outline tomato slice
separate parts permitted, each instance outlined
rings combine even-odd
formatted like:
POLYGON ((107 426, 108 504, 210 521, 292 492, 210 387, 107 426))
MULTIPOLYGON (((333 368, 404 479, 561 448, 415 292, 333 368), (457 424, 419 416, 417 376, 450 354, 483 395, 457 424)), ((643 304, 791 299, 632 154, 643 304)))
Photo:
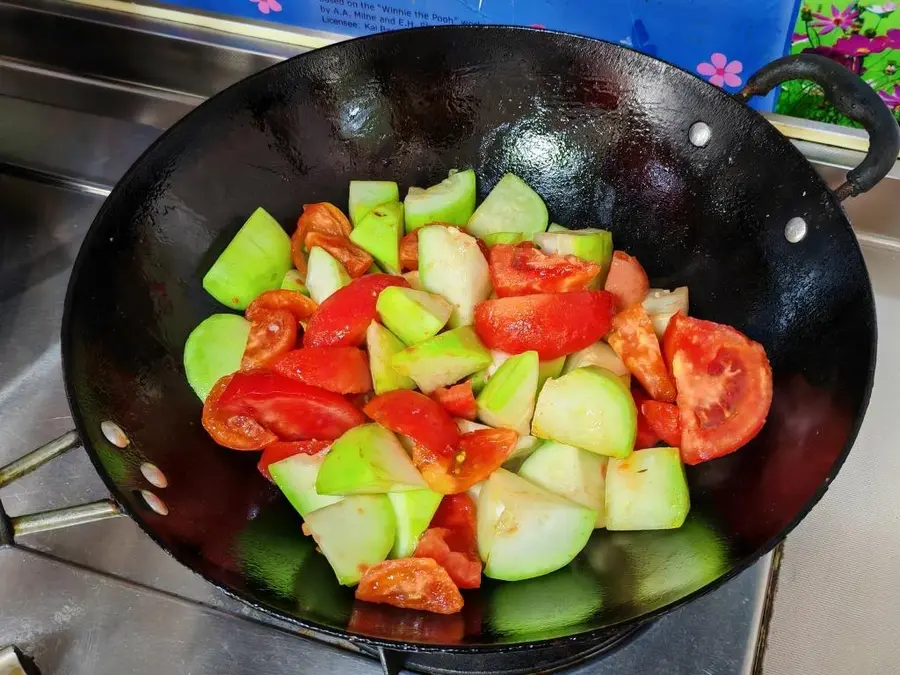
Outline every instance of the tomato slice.
POLYGON ((298 220, 296 229, 291 238, 291 245, 292 259, 296 268, 302 272, 306 272, 306 258, 305 254, 306 236, 308 232, 318 232, 325 234, 348 237, 353 229, 350 222, 340 209, 328 202, 303 205, 303 212, 298 220))
POLYGON ((407 610, 359 601, 355 601, 347 629, 352 632, 406 642, 449 644, 459 643, 465 637, 467 624, 463 615, 459 613, 446 615, 407 610))
POLYGON ((261 474, 270 481, 272 480, 269 470, 270 465, 298 454, 315 455, 331 446, 331 441, 308 440, 304 441, 281 441, 272 443, 264 448, 257 467, 261 474))
POLYGON ((388 604, 399 608, 427 611, 439 614, 454 614, 463 608, 463 598, 445 569, 434 560, 429 558, 407 558, 381 562, 369 568, 363 575, 356 589, 355 598, 369 602, 388 604))
POLYGON ((613 330, 607 337, 607 341, 626 366, 654 399, 671 403, 676 399, 676 388, 663 359, 658 339, 655 333, 651 319, 642 305, 638 304, 617 314, 612 321, 613 330))
POLYGON ((365 405, 364 410, 366 415, 376 422, 396 433, 407 436, 430 453, 440 457, 453 457, 456 453, 456 447, 460 437, 457 425, 441 405, 424 394, 408 390, 395 390, 375 397, 365 405))
POLYGON ((434 491, 445 495, 462 493, 477 483, 485 479, 503 463, 515 447, 518 437, 515 431, 504 429, 484 429, 460 435, 456 454, 449 457, 436 455, 418 444, 413 445, 413 461, 428 485, 434 491))
POLYGON ((480 587, 482 566, 476 554, 474 559, 465 553, 458 551, 452 550, 447 541, 451 535, 451 531, 445 528, 429 528, 423 534, 414 553, 414 557, 421 558, 430 558, 434 560, 445 569, 456 586, 461 589, 471 589, 480 587))
POLYGON ((476 529, 476 507, 472 498, 466 493, 457 494, 444 496, 430 524, 431 527, 446 528, 453 534, 449 537, 445 540, 452 549, 466 553, 477 554, 476 529))
POLYGON ((251 321, 258 321, 266 310, 285 310, 291 312, 298 322, 306 319, 312 315, 317 308, 317 304, 310 298, 296 291, 284 290, 273 290, 264 292, 251 302, 245 311, 245 317, 251 321))
POLYGON ((469 420, 474 420, 477 414, 476 400, 473 391, 471 382, 466 382, 452 386, 449 388, 440 387, 433 392, 432 396, 437 402, 441 404, 448 413, 453 416, 469 420))
POLYGON ((231 449, 245 451, 260 450, 278 440, 276 435, 247 415, 235 414, 223 411, 219 405, 219 401, 231 382, 234 375, 228 375, 218 380, 210 391, 204 403, 202 415, 202 425, 217 444, 231 449))
POLYGON ((306 234, 305 243, 306 250, 310 250, 316 246, 323 248, 343 265, 350 277, 356 278, 362 276, 372 266, 373 258, 367 252, 349 240, 346 236, 325 234, 315 231, 311 231, 306 234))
POLYGON ((773 388, 771 367, 763 347, 732 327, 685 316, 679 312, 672 317, 663 338, 663 350, 678 389, 677 401, 682 431, 681 454, 686 464, 696 464, 734 452, 755 437, 764 424, 772 402, 773 388))
POLYGON ((650 426, 648 421, 643 412, 642 407, 645 402, 653 400, 635 383, 632 383, 631 392, 637 412, 637 431, 634 449, 637 450, 654 447, 659 442, 660 438, 650 426))
POLYGON ((372 388, 371 378, 367 356, 363 350, 355 347, 312 347, 292 350, 283 355, 273 363, 272 367, 276 372, 304 383, 342 394, 365 393, 372 388))
POLYGON ((604 288, 615 296, 618 309, 625 309, 642 302, 649 292, 649 280, 645 271, 636 258, 621 251, 615 251, 612 259, 610 268, 604 288))
POLYGON ((561 293, 585 290, 593 279, 600 273, 601 269, 597 264, 570 255, 566 256, 547 254, 531 246, 516 246, 505 244, 498 244, 489 249, 489 266, 494 289, 499 298, 540 293, 561 293))
POLYGON ((613 296, 605 291, 578 291, 564 294, 541 294, 488 300, 477 305, 475 309, 475 329, 481 339, 488 347, 515 354, 535 349, 543 361, 574 353, 600 340, 610 330, 614 303, 613 296))
POLYGON ((288 310, 277 310, 259 309, 253 312, 255 318, 252 323, 241 364, 241 370, 249 370, 269 366, 273 363, 282 355, 293 349, 297 342, 298 328, 298 322, 294 315, 288 310))
POLYGON ((271 438, 266 445, 276 440, 304 440, 309 439, 334 440, 348 430, 365 422, 365 416, 341 395, 305 384, 271 371, 259 370, 236 373, 218 401, 218 407, 226 414, 245 416, 273 432, 278 438, 271 438))
POLYGON ((303 341, 304 347, 349 346, 360 346, 364 343, 366 330, 371 322, 377 317, 376 304, 378 296, 383 289, 392 286, 408 287, 408 283, 402 277, 384 274, 370 274, 359 278, 334 293, 323 302, 312 316, 307 325, 303 341))
POLYGON ((681 442, 680 412, 677 406, 670 403, 648 400, 641 405, 642 414, 648 425, 658 437, 670 447, 680 448, 681 442))
POLYGON ((417 231, 413 231, 402 238, 400 244, 399 253, 401 268, 405 271, 413 271, 418 269, 418 242, 417 231))

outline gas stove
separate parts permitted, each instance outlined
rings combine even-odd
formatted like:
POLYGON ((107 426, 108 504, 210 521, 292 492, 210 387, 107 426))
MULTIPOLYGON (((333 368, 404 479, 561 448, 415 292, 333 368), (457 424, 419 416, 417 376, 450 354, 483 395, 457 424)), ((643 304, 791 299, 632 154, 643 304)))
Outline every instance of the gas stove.
MULTIPOLYGON (((782 553, 781 547, 720 589, 635 631, 597 645, 545 653, 528 652, 471 660, 371 653, 347 640, 322 641, 232 599, 171 559, 127 518, 118 518, 84 451, 76 447, 38 468, 18 466, 24 475, 0 490, 3 506, 10 515, 39 514, 14 520, 19 534, 0 549, 0 672, 18 656, 1 648, 14 644, 46 674, 101 675, 176 673, 199 675, 317 672, 349 673, 414 672, 551 672, 655 675, 747 675, 761 670, 782 553)), ((211 94, 233 81, 296 52, 296 48, 48 1, 27 7, 0 2, 0 385, 0 467, 63 435, 73 427, 64 394, 59 354, 59 330, 66 285, 77 249, 103 199, 123 172, 163 130, 211 94)), ((900 246, 885 229, 859 232, 875 286, 880 325, 896 325, 900 246)), ((802 141, 803 149, 827 174, 840 164, 839 150, 802 141)), ((898 180, 888 179, 891 196, 879 189, 872 195, 900 212, 898 180)), ((899 372, 897 355, 890 353, 887 366, 899 372)), ((787 119, 774 121, 787 128, 798 124, 787 119)))

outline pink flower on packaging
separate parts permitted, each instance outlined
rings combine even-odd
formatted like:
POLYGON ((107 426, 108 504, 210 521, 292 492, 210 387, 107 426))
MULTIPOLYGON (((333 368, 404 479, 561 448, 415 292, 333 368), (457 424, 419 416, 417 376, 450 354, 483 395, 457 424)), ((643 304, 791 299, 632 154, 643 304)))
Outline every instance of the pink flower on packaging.
POLYGON ((250 0, 257 5, 257 9, 263 14, 268 14, 271 12, 282 12, 282 5, 276 0, 250 0))
POLYGON ((740 61, 729 61, 725 55, 717 52, 712 54, 709 62, 700 63, 697 67, 697 72, 704 76, 708 77, 711 84, 721 87, 725 86, 734 87, 740 86, 743 80, 737 75, 742 72, 743 66, 740 61))

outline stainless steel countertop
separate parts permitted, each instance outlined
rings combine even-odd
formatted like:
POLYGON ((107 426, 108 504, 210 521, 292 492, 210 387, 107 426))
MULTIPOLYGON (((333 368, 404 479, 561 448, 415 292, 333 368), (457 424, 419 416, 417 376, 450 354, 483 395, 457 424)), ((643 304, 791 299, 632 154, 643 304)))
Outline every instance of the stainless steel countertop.
MULTIPOLYGON (((28 9, 0 0, 0 318, 0 410, 0 465, 72 427, 61 380, 58 337, 65 287, 76 250, 105 194, 134 159, 168 125, 216 90, 295 51, 291 48, 42 1, 28 9), (72 55, 60 34, 104 46, 104 60, 72 55)), ((883 559, 874 545, 900 552, 900 498, 889 488, 900 466, 889 444, 891 404, 900 394, 900 349, 891 338, 900 322, 900 180, 891 180, 848 205, 872 275, 882 336, 873 402, 856 449, 826 498, 788 540, 774 604, 766 604, 771 561, 768 557, 719 590, 661 619, 643 636, 608 657, 571 672, 693 675, 748 674, 763 664, 767 673, 845 673, 852 667, 861 674, 896 672, 900 651, 891 636, 900 629, 893 575, 900 558, 883 559), (757 634, 766 610, 773 612, 766 643, 758 643, 757 634)), ((34 654, 46 674, 195 673, 380 672, 372 659, 295 637, 291 631, 221 593, 165 555, 130 521, 124 518, 30 536, 20 542, 31 550, 0 548, 0 647, 11 642, 34 654)), ((13 515, 104 498, 107 494, 83 451, 74 451, 2 491, 1 497, 13 515)), ((809 144, 804 149, 834 185, 859 155, 809 144)))

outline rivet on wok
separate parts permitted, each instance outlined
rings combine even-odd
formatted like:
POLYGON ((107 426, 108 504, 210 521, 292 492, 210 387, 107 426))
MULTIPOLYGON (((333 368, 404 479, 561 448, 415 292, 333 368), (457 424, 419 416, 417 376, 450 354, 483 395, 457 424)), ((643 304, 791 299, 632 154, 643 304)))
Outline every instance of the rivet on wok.
POLYGON ((147 490, 140 490, 140 494, 149 508, 159 515, 166 516, 169 512, 168 508, 162 500, 153 493, 147 490))
POLYGON ((103 434, 108 441, 117 447, 124 448, 130 444, 130 440, 119 426, 111 421, 108 420, 101 422, 100 427, 103 434))
POLYGON ((801 241, 805 238, 808 229, 805 220, 800 217, 794 217, 789 220, 785 227, 784 234, 788 242, 793 243, 797 243, 801 241))
POLYGON ((157 466, 151 463, 146 462, 141 464, 140 471, 147 481, 157 488, 166 488, 168 484, 167 478, 157 466))
POLYGON ((692 144, 697 147, 705 147, 711 139, 711 128, 704 122, 696 122, 689 128, 689 139, 692 144))

